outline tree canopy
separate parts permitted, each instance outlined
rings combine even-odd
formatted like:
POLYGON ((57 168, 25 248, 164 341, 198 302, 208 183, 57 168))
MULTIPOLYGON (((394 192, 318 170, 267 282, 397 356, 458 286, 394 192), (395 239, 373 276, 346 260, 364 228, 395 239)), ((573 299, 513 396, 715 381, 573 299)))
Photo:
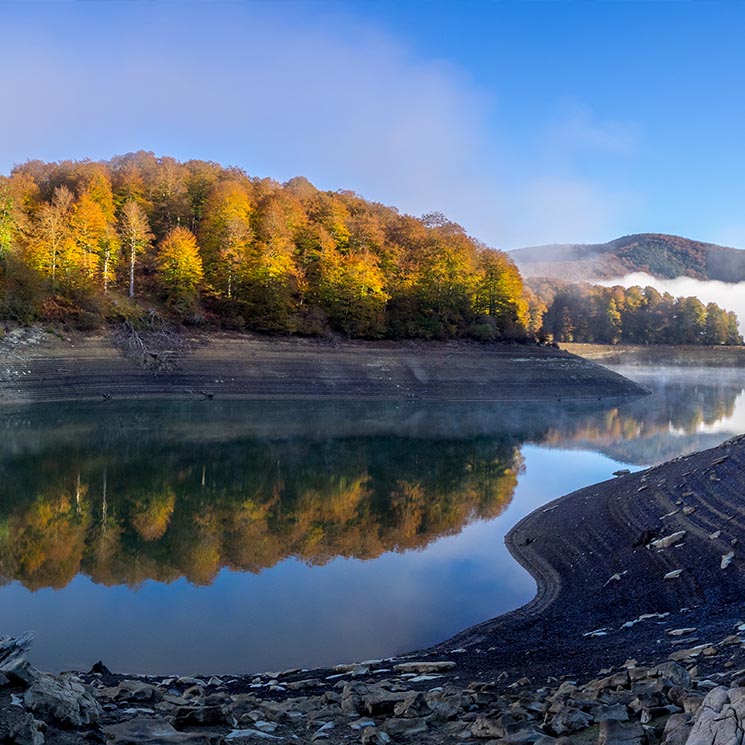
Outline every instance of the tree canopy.
POLYGON ((270 179, 252 177, 239 169, 197 160, 183 162, 138 151, 103 162, 28 162, 18 166, 6 177, 0 177, 0 315, 25 321, 53 319, 86 326, 151 308, 177 320, 272 333, 317 335, 334 332, 361 338, 523 338, 530 334, 527 298, 518 270, 506 254, 482 245, 437 212, 419 219, 346 191, 321 191, 301 176, 282 184, 270 179))
POLYGON ((737 316, 714 303, 704 304, 696 297, 674 297, 668 293, 661 294, 653 287, 605 287, 596 285, 567 283, 535 278, 529 282, 537 297, 541 299, 546 309, 543 317, 542 334, 558 342, 570 342, 612 344, 624 343, 633 344, 740 345, 744 340, 739 332, 737 316))

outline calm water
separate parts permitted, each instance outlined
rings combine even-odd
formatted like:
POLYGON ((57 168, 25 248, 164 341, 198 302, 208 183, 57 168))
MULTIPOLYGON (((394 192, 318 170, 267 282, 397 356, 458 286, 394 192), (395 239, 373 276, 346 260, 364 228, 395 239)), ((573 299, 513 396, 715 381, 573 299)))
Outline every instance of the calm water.
POLYGON ((715 444, 745 429, 745 372, 691 369, 684 372, 625 370, 655 394, 616 406, 546 408, 544 404, 461 405, 292 402, 107 403, 62 407, 39 406, 3 412, 0 428, 0 634, 35 629, 34 662, 46 669, 86 668, 101 657, 111 669, 134 672, 245 672, 324 664, 389 655, 439 641, 469 625, 514 608, 531 599, 535 583, 507 554, 502 537, 517 520, 547 501, 582 486, 609 478, 620 467, 639 468, 715 444))

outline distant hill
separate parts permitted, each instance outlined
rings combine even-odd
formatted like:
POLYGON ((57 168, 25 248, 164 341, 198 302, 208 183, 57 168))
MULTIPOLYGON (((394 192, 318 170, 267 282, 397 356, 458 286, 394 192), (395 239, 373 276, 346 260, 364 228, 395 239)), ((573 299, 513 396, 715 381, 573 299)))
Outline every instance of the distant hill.
POLYGON ((745 250, 736 249, 665 234, 633 234, 602 244, 572 244, 539 246, 517 249, 509 252, 524 277, 544 276, 572 281, 616 278, 635 272, 644 272, 659 278, 667 279, 684 276, 705 280, 719 280, 727 282, 745 281, 745 250))

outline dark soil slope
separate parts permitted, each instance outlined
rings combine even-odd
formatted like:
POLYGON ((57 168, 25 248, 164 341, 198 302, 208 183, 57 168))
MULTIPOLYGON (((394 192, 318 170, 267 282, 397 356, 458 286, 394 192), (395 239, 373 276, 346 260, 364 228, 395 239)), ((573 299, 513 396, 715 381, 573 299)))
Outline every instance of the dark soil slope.
POLYGON ((718 447, 575 492, 540 509, 518 523, 506 538, 512 554, 535 578, 539 587, 534 601, 519 610, 466 631, 441 646, 442 650, 465 647, 461 664, 474 674, 505 670, 512 674, 557 674, 592 676, 601 668, 619 664, 631 656, 641 661, 664 660, 672 653, 685 662, 721 666, 724 651, 711 646, 706 656, 701 653, 711 639, 727 636, 745 617, 745 438, 741 436, 718 447), (670 632, 688 629, 684 634, 670 632))

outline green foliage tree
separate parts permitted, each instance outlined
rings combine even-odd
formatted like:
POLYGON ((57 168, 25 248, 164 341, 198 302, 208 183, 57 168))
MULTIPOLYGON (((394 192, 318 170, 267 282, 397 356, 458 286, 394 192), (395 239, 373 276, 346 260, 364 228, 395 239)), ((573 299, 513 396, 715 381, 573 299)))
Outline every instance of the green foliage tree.
POLYGON ((576 342, 610 344, 683 344, 738 345, 744 342, 738 330, 736 315, 723 309, 714 303, 705 306, 697 297, 674 298, 666 292, 663 296, 652 287, 603 287, 587 284, 554 283, 550 285, 543 281, 532 281, 533 290, 545 299, 546 305, 541 333, 559 342, 576 342))

